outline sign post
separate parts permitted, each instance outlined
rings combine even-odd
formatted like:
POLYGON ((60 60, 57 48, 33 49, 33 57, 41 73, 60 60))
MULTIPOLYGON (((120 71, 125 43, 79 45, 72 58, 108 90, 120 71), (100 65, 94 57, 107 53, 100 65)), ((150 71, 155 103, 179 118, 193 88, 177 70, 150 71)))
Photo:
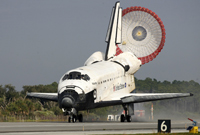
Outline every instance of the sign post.
POLYGON ((158 132, 170 133, 171 131, 171 120, 158 120, 158 132))

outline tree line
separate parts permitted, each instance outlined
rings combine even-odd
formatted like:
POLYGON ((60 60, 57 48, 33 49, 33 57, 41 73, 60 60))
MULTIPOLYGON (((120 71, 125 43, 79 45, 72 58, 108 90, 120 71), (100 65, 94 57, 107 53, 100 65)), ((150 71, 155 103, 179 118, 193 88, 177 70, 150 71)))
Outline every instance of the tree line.
MULTIPOLYGON (((7 116, 27 116, 34 119, 39 118, 45 116, 57 116, 62 115, 62 111, 58 108, 58 103, 50 101, 42 101, 38 99, 26 99, 26 92, 44 92, 46 93, 51 92, 56 93, 58 85, 55 81, 53 83, 46 85, 41 85, 28 86, 30 85, 23 86, 23 91, 17 91, 14 86, 10 84, 4 85, 0 85, 0 117, 7 116)), ((147 78, 144 80, 140 80, 135 78, 136 89, 134 90, 138 93, 193 93, 194 95, 193 97, 185 98, 180 98, 169 100, 153 101, 154 106, 154 110, 155 114, 160 114, 163 110, 168 113, 176 112, 177 114, 182 113, 185 115, 196 114, 200 114, 200 84, 192 80, 190 81, 179 81, 175 80, 171 82, 167 81, 160 82, 155 79, 147 78)), ((122 111, 122 106, 111 106, 113 107, 108 107, 89 110, 89 113, 94 115, 96 117, 105 116, 111 113, 118 114, 122 111)), ((144 108, 146 109, 146 112, 150 111, 150 105, 149 101, 148 103, 144 104, 144 108)), ((86 110, 83 114, 88 113, 86 110)))

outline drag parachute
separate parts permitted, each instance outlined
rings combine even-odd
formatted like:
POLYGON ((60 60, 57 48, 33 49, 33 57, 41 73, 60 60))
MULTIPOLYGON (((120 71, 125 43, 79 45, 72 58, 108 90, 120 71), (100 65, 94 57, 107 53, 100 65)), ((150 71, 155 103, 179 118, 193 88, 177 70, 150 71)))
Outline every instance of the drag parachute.
POLYGON ((132 52, 136 57, 142 61, 142 64, 148 63, 148 62, 153 60, 159 53, 163 47, 165 42, 165 31, 163 23, 159 17, 155 13, 148 9, 143 7, 129 7, 131 8, 127 8, 122 11, 122 41, 121 43, 117 45, 116 52, 116 56, 124 52, 132 52))

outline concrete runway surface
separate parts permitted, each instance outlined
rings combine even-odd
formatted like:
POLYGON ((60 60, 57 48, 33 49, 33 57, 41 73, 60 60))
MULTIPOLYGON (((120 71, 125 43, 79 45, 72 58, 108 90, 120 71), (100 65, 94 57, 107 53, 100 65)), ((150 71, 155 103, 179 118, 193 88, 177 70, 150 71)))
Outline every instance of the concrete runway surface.
MULTIPOLYGON (((59 132, 61 131, 57 132, 22 132, 6 133, 0 133, 2 135, 42 135, 40 134, 45 135, 92 135, 99 134, 97 135, 104 134, 123 134, 121 135, 130 134, 141 134, 154 133, 158 133, 154 130, 121 130, 119 131, 69 131, 59 132)), ((181 129, 175 129, 177 130, 172 130, 172 133, 175 133, 188 132, 188 131, 181 129)))
MULTIPOLYGON (((147 133, 157 133, 157 121, 153 121, 155 122, 133 122, 129 123, 125 122, 124 123, 118 122, 85 122, 81 123, 77 122, 77 123, 56 122, 1 122, 0 125, 0 134, 11 135, 12 134, 21 135, 19 134, 28 135, 37 135, 41 134, 46 135, 60 134, 58 135, 71 134, 78 134, 82 135, 97 134, 126 134, 147 133)), ((189 120, 175 121, 171 120, 171 131, 174 132, 188 132, 185 128, 192 125, 192 122, 188 121, 189 120)))

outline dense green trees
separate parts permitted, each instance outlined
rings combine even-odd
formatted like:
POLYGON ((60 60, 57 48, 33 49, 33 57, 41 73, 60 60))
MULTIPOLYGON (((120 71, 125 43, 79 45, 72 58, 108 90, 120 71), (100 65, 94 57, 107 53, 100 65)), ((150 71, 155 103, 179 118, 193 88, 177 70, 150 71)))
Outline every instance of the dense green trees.
POLYGON ((62 114, 61 110, 58 107, 57 103, 53 102, 43 102, 38 99, 27 99, 26 97, 26 93, 29 92, 57 92, 57 83, 55 82, 49 85, 43 85, 27 86, 23 86, 23 90, 21 91, 20 92, 15 90, 15 87, 10 84, 4 86, 0 85, 0 116, 35 116, 38 114, 40 114, 40 110, 41 111, 47 112, 48 111, 53 114, 58 115, 62 114))
MULTIPOLYGON (((138 93, 164 93, 192 93, 195 95, 192 97, 184 98, 180 98, 169 100, 153 101, 155 114, 161 114, 162 111, 172 113, 176 112, 178 115, 180 112, 184 115, 189 114, 197 114, 199 117, 200 111, 200 84, 192 80, 188 82, 189 81, 179 81, 175 80, 172 82, 166 81, 160 82, 155 79, 147 78, 144 80, 140 80, 135 77, 136 91, 138 93)), ((45 101, 41 101, 38 99, 26 99, 26 92, 57 92, 57 88, 58 84, 54 81, 52 84, 46 85, 24 86, 22 91, 16 91, 15 87, 10 84, 4 86, 0 85, 0 117, 9 116, 34 116, 34 118, 38 116, 58 115, 62 115, 62 111, 59 108, 56 102, 45 101)), ((98 118, 104 116, 104 117, 109 114, 119 114, 123 111, 121 106, 115 106, 113 107, 107 107, 103 108, 93 109, 89 111, 92 115, 98 118)), ((145 107, 148 113, 150 109, 150 103, 145 103, 145 107)), ((88 114, 86 111, 82 114, 88 114)))

